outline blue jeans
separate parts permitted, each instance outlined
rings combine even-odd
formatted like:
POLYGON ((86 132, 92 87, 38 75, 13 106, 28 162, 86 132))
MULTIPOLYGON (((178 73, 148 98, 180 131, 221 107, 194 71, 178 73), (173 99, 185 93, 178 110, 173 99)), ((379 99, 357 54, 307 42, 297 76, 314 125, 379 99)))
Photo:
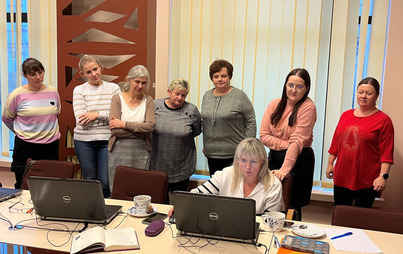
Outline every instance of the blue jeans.
POLYGON ((80 164, 80 165, 84 178, 87 179, 99 180, 102 184, 103 192, 105 198, 110 197, 110 193, 108 171, 108 141, 82 141, 74 140, 75 152, 80 164))

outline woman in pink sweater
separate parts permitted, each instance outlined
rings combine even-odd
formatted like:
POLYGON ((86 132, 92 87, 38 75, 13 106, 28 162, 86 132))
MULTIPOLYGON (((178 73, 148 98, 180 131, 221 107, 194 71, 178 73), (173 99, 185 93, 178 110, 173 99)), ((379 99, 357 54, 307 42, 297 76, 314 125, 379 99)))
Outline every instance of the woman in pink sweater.
POLYGON ((311 146, 313 139, 313 128, 316 121, 316 108, 312 100, 308 96, 310 89, 310 78, 309 73, 304 69, 298 68, 291 71, 286 77, 283 89, 282 97, 274 100, 270 102, 264 114, 261 125, 260 134, 260 138, 264 145, 270 149, 269 156, 269 167, 275 176, 282 181, 287 174, 291 174, 292 178, 291 202, 290 207, 297 211, 300 219, 302 218, 301 207, 309 204, 312 187, 314 163, 314 154, 311 146))

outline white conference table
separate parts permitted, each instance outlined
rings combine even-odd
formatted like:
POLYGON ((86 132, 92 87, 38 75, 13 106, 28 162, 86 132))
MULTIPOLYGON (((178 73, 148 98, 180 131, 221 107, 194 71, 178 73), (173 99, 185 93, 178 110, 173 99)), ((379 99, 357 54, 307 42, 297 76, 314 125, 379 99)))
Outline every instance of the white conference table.
MULTIPOLYGON (((140 246, 139 250, 122 251, 122 253, 265 253, 265 247, 258 247, 248 244, 211 240, 214 245, 209 244, 207 239, 192 237, 194 243, 188 242, 187 238, 180 236, 175 239, 171 236, 176 235, 176 229, 175 224, 171 226, 172 230, 167 226, 157 237, 149 237, 145 235, 144 231, 147 226, 140 222, 145 218, 139 218, 128 215, 118 215, 106 228, 123 227, 132 227, 136 230, 140 246), (177 246, 181 243, 188 247, 177 246), (205 246, 200 248, 196 246, 205 246)), ((37 248, 41 249, 40 251, 48 250, 64 252, 70 252, 71 240, 71 234, 63 232, 57 232, 40 229, 34 229, 26 227, 19 230, 9 230, 9 224, 0 219, 0 242, 3 243, 25 246, 31 248, 37 248)), ((367 236, 386 254, 392 254, 399 253, 403 239, 403 235, 368 230, 364 230, 367 236)), ((4 202, 0 203, 0 216, 9 219, 13 225, 17 224, 35 227, 38 227, 35 214, 20 213, 9 213, 9 206, 20 199, 18 197, 4 202)), ((39 224, 46 228, 59 229, 63 229, 67 226, 72 231, 78 224, 78 229, 82 228, 83 224, 67 222, 51 221, 43 221, 38 219, 39 224)), ((126 210, 134 204, 130 201, 106 199, 106 204, 118 204, 123 206, 122 212, 126 210)), ((258 242, 269 246, 272 233, 261 231, 258 242)), ((320 240, 330 242, 330 254, 343 253, 347 253, 337 251, 328 238, 325 236, 317 239, 320 240)), ((33 207, 28 201, 30 197, 28 190, 21 195, 25 207, 33 207)), ((153 204, 157 208, 158 212, 167 213, 171 206, 167 205, 153 204)), ((275 235, 280 239, 289 234, 293 235, 290 229, 284 229, 275 235)), ((261 217, 256 217, 262 229, 268 229, 261 221, 261 217)), ((276 249, 272 246, 270 254, 278 253, 276 249)), ((328 225, 313 224, 322 227, 335 227, 328 225)), ((28 249, 34 253, 36 249, 28 249)), ((88 226, 95 226, 93 223, 88 226)))

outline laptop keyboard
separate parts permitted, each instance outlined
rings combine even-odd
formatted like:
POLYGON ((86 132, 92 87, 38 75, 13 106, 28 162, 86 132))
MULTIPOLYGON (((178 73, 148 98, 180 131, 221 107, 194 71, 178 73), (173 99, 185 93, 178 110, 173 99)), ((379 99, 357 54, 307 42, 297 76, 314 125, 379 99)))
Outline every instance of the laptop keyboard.
POLYGON ((113 215, 116 211, 116 209, 111 208, 113 207, 106 206, 106 217, 109 218, 112 216, 113 216, 113 215))
POLYGON ((11 189, 5 188, 0 188, 0 202, 7 200, 20 195, 22 191, 22 190, 11 189))

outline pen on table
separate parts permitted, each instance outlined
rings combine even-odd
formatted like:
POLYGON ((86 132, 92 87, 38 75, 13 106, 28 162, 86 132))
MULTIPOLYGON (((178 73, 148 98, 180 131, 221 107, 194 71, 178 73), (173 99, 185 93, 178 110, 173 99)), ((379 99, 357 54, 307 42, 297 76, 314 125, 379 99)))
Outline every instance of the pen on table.
POLYGON ((34 208, 32 208, 30 209, 25 213, 32 213, 32 212, 34 208))
POLYGON ((348 232, 346 233, 332 237, 332 238, 329 239, 332 240, 343 237, 348 236, 354 234, 352 232, 348 232))
POLYGON ((280 248, 281 246, 281 245, 277 237, 277 236, 274 235, 274 244, 275 248, 280 248))

